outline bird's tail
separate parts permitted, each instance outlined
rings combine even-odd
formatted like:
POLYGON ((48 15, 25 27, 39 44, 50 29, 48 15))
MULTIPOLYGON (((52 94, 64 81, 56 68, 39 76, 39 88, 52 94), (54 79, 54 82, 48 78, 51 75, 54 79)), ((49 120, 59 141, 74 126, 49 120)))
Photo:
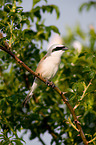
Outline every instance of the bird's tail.
POLYGON ((31 89, 23 102, 24 107, 25 107, 27 103, 31 98, 33 95, 33 93, 31 89))
POLYGON ((28 94, 23 102, 24 107, 25 107, 27 103, 33 95, 33 93, 37 87, 37 81, 36 78, 28 94))

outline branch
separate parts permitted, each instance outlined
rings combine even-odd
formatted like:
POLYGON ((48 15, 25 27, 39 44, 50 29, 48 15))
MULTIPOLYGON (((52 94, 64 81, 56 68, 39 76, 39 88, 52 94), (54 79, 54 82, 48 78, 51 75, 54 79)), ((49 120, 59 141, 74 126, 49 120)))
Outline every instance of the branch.
POLYGON ((92 140, 88 141, 88 143, 90 143, 96 140, 96 138, 95 136, 92 140))
POLYGON ((46 145, 43 140, 42 140, 40 136, 38 136, 39 141, 43 144, 41 145, 46 145))
POLYGON ((78 107, 85 96, 86 94, 86 92, 91 84, 92 84, 92 78, 87 86, 85 84, 84 86, 85 88, 81 97, 77 105, 75 105, 74 109, 73 107, 74 110, 78 107))
MULTIPOLYGON (((64 95, 64 94, 58 87, 54 86, 54 90, 60 95, 64 102, 66 104, 70 111, 73 117, 74 121, 77 126, 78 129, 80 133, 80 135, 83 141, 84 145, 88 145, 88 141, 87 141, 81 126, 79 121, 78 120, 76 114, 75 116, 75 112, 71 105, 69 103, 67 99, 64 95)), ((12 56, 16 61, 28 71, 36 77, 46 84, 46 82, 47 84, 46 79, 43 78, 39 75, 33 71, 26 65, 23 63, 25 62, 23 62, 14 54, 8 49, 4 48, 6 47, 0 46, 0 49, 4 50, 6 52, 12 56)), ((50 82, 49 81, 48 86, 52 87, 52 82, 50 82)))
POLYGON ((70 118, 68 116, 68 122, 66 123, 71 124, 72 127, 76 130, 77 130, 78 133, 79 131, 73 123, 72 123, 70 118))

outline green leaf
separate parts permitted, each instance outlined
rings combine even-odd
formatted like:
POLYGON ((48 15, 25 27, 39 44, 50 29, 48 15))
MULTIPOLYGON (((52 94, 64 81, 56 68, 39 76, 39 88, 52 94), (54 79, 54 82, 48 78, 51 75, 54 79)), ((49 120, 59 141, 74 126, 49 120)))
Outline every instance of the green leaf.
POLYGON ((43 10, 44 13, 46 11, 52 13, 54 9, 56 12, 57 18, 59 18, 60 14, 58 7, 55 5, 44 5, 40 8, 43 10))
POLYGON ((12 5, 11 4, 7 4, 6 6, 5 4, 4 11, 6 11, 8 14, 12 8, 12 5))
MULTIPOLYGON (((0 11, 0 18, 2 18, 6 17, 6 12, 5 12, 1 10, 0 11)), ((1 20, 0 19, 0 21, 1 21, 1 20)))
POLYGON ((54 27, 53 25, 49 27, 56 33, 60 34, 59 30, 55 25, 54 27))
POLYGON ((6 27, 6 25, 4 25, 4 24, 1 20, 0 25, 0 29, 3 29, 1 28, 6 27))
POLYGON ((94 1, 89 1, 88 3, 84 3, 80 6, 79 11, 81 12, 85 7, 87 11, 93 6, 95 9, 96 7, 96 2, 94 1))
POLYGON ((79 11, 81 12, 83 9, 87 4, 88 3, 84 3, 80 6, 79 11))
POLYGON ((85 56, 87 52, 84 52, 80 53, 78 57, 80 57, 85 56))
POLYGON ((54 5, 53 4, 53 8, 55 9, 57 16, 57 20, 59 18, 60 14, 60 12, 58 6, 54 5))
POLYGON ((18 139, 14 140, 11 140, 17 144, 15 145, 23 145, 23 143, 18 139))
MULTIPOLYGON (((33 0, 33 7, 39 2, 42 0, 33 0)), ((43 0, 46 2, 47 4, 47 0, 43 0)))
POLYGON ((33 38, 36 33, 33 31, 29 29, 25 29, 23 32, 23 34, 26 39, 31 38, 33 38))
POLYGON ((0 50, 0 57, 1 59, 3 55, 4 57, 4 52, 0 50))
POLYGON ((33 7, 39 2, 42 0, 33 0, 33 7))

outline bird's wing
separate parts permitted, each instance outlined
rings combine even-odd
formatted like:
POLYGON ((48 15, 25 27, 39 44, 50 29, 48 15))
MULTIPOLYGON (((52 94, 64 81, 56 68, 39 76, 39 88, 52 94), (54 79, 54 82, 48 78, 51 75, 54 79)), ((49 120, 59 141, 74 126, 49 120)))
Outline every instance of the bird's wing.
POLYGON ((35 72, 41 75, 40 72, 40 71, 42 67, 42 62, 46 59, 47 55, 45 55, 40 61, 37 67, 35 72))

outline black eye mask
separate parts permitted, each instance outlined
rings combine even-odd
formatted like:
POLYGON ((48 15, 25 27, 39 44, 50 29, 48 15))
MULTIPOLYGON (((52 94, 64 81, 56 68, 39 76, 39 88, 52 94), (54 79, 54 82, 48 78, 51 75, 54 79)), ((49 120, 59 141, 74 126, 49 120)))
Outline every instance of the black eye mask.
POLYGON ((57 47, 52 50, 52 52, 60 50, 65 50, 69 49, 65 46, 61 46, 63 47, 57 47))

